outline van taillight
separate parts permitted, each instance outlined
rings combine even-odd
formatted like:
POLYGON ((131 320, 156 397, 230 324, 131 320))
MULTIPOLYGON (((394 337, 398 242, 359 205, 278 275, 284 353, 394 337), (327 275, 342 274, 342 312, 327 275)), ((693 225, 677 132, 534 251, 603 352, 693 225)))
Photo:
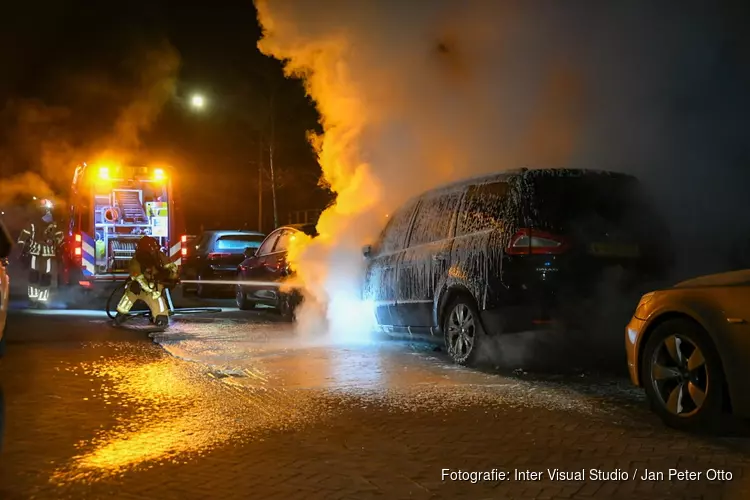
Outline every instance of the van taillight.
POLYGON ((208 254, 208 260, 216 260, 220 259, 224 257, 228 257, 232 254, 226 253, 213 252, 208 254))
POLYGON ((561 236, 546 232, 525 228, 518 230, 511 239, 508 247, 505 252, 510 255, 551 255, 564 253, 568 248, 568 242, 561 236))

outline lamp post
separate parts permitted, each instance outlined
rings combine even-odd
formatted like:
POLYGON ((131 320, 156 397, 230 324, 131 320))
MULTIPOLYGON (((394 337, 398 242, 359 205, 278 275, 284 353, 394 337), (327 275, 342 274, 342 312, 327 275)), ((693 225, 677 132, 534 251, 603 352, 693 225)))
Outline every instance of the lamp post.
POLYGON ((263 148, 262 137, 260 132, 258 132, 258 145, 259 149, 258 164, 258 231, 262 232, 263 221, 262 218, 262 193, 263 185, 262 180, 263 148))
POLYGON ((276 190, 274 169, 274 165, 273 161, 274 157, 275 123, 274 116, 274 99, 275 89, 273 89, 270 96, 269 101, 270 138, 269 139, 269 164, 271 181, 272 197, 273 207, 274 229, 279 228, 276 198, 276 190))
MULTIPOLYGON (((273 230, 279 226, 277 204, 274 159, 275 133, 274 99, 275 101, 275 88, 271 88, 268 98, 269 109, 268 112, 268 156, 271 190, 273 213, 273 230)), ((263 171, 264 147, 263 133, 261 128, 258 132, 259 153, 258 170, 258 230, 262 232, 263 220, 262 197, 263 187, 263 171)))

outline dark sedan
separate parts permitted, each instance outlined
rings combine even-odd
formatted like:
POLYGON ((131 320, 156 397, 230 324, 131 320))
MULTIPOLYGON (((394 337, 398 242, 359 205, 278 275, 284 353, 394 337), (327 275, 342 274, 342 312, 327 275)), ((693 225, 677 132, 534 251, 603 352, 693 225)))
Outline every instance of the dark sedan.
POLYGON ((236 298, 237 306, 243 310, 253 309, 257 304, 275 307, 286 319, 293 319, 295 308, 301 299, 300 294, 295 291, 287 292, 280 292, 278 283, 290 278, 293 274, 287 259, 288 248, 293 240, 301 235, 315 237, 317 233, 313 224, 286 225, 275 230, 268 235, 254 254, 243 261, 237 270, 237 278, 239 282, 236 288, 236 298))
POLYGON ((210 281, 219 281, 234 280, 237 271, 237 267, 246 257, 250 253, 259 247, 266 236, 260 232, 216 230, 203 232, 188 249, 183 264, 183 279, 204 282, 193 285, 187 285, 186 291, 194 291, 199 297, 204 297, 213 292, 217 292, 223 289, 232 289, 231 285, 211 285, 210 281))

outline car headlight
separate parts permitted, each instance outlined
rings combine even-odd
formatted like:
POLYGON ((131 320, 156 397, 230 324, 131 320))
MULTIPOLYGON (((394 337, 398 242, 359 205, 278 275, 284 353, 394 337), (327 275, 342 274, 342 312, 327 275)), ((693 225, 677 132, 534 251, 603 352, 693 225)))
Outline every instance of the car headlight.
POLYGON ((633 315, 638 319, 646 319, 647 314, 646 313, 646 307, 653 299, 655 295, 655 292, 650 292, 643 295, 640 300, 633 315))

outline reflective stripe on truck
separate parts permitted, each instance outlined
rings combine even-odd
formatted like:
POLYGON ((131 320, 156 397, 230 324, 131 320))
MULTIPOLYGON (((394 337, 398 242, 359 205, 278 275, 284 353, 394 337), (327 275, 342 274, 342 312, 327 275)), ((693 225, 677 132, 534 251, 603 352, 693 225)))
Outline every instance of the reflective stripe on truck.
POLYGON ((81 234, 82 238, 81 250, 82 256, 82 271, 84 276, 93 276, 96 271, 95 267, 96 259, 96 245, 94 240, 87 234, 82 232, 81 234))

